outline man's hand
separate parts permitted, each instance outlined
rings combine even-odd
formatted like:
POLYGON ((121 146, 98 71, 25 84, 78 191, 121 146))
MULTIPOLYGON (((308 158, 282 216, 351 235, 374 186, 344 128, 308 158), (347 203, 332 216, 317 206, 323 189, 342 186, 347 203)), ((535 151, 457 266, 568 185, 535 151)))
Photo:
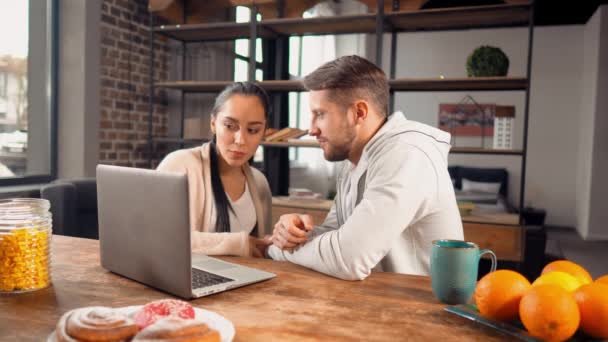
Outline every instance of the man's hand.
POLYGON ((269 235, 261 239, 249 236, 249 243, 250 255, 257 258, 264 258, 266 254, 267 249, 272 243, 272 237, 269 235))
POLYGON ((283 250, 291 250, 307 241, 309 233, 314 229, 312 217, 308 215, 298 214, 287 214, 281 216, 279 220, 275 225, 272 238, 272 243, 283 250))

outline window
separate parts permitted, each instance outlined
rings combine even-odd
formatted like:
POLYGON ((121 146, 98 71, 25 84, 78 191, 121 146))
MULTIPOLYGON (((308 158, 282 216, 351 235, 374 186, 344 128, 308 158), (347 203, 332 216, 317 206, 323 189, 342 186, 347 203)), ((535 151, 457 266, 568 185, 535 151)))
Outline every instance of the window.
POLYGON ((20 184, 46 182, 54 178, 55 172, 55 153, 56 149, 55 134, 55 78, 55 24, 56 0, 41 1, 37 0, 0 2, 0 80, 0 185, 20 184))
MULTIPOLYGON (((234 81, 248 81, 249 61, 249 39, 236 39, 235 42, 234 77, 234 81)), ((262 42, 261 38, 257 38, 255 51, 256 53, 256 61, 255 80, 260 81, 264 79, 262 62, 263 62, 262 42)), ((250 8, 243 6, 236 6, 236 22, 242 23, 250 21, 251 12, 250 8)), ((260 146, 257 150, 254 156, 254 163, 259 163, 263 161, 263 147, 260 146)), ((262 20, 261 14, 258 13, 256 17, 258 21, 262 20)))
MULTIPOLYGON (((249 39, 235 39, 235 48, 234 81, 248 81, 249 57, 249 39)), ((262 42, 261 38, 256 38, 256 63, 255 80, 261 81, 263 78, 262 61, 263 63, 262 42)), ((236 6, 236 22, 242 23, 250 21, 251 10, 247 7, 243 6, 236 6)), ((256 17, 258 21, 262 20, 261 14, 258 13, 256 17)))

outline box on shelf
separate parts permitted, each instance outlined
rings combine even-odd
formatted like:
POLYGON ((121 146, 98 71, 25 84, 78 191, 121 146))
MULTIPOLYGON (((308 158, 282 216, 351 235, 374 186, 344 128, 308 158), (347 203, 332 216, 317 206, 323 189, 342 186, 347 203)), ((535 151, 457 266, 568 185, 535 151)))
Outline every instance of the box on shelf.
POLYGON ((493 149, 513 149, 513 134, 514 128, 515 106, 496 106, 496 111, 494 119, 494 130, 493 149))

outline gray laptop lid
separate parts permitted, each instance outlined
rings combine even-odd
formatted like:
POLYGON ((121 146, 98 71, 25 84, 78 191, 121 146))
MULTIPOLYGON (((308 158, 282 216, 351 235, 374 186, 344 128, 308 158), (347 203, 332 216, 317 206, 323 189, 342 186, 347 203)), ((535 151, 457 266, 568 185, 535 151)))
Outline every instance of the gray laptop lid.
POLYGON ((103 165, 97 165, 97 178, 99 230, 101 265, 111 271, 148 285, 185 298, 192 297, 191 278, 191 257, 187 175, 164 173, 150 170, 103 165))

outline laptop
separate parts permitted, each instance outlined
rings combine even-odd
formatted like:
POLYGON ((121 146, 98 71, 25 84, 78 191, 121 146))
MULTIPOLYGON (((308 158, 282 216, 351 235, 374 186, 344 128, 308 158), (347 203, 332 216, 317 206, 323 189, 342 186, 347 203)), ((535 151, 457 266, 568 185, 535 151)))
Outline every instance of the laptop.
POLYGON ((168 173, 152 170, 104 165, 97 165, 97 190, 101 265, 110 271, 155 288, 186 299, 197 298, 273 278, 275 274, 227 262, 201 254, 191 252, 191 235, 189 217, 188 182, 186 174, 168 173))

